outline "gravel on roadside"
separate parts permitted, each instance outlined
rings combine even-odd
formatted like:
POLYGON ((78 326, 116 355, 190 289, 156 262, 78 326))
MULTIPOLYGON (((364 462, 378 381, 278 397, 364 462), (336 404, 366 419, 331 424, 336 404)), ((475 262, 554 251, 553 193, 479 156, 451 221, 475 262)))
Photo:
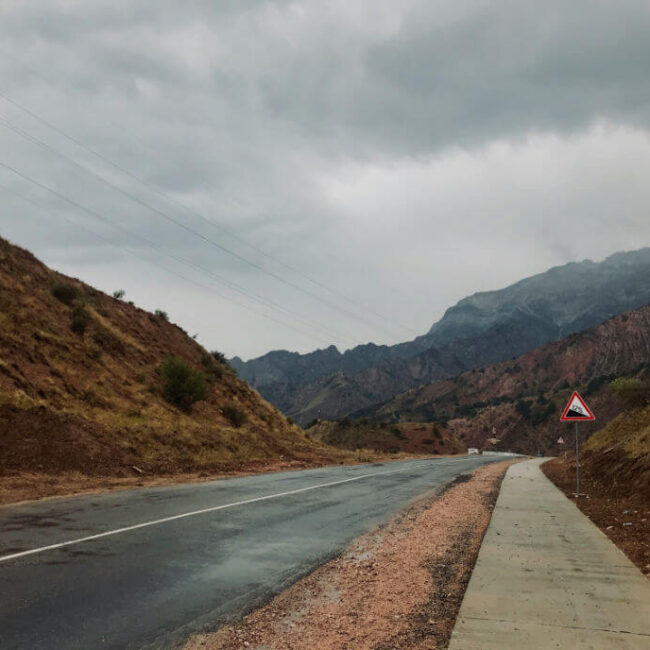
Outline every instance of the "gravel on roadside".
POLYGON ((508 461, 480 468, 469 475, 462 475, 434 496, 422 500, 404 511, 388 524, 358 539, 339 557, 327 563, 236 624, 225 626, 211 633, 194 636, 184 650, 314 650, 386 650, 396 648, 412 650, 438 649, 446 647, 507 467, 516 461, 508 461))

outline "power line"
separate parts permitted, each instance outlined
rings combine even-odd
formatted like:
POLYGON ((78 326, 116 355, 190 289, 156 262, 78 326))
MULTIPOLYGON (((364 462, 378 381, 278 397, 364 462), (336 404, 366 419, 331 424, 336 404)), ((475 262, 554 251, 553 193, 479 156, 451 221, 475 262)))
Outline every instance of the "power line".
MULTIPOLYGON (((263 297, 248 291, 241 286, 215 273, 209 269, 184 259, 184 263, 212 275, 231 288, 241 293, 245 293, 248 297, 252 297, 257 301, 266 303, 275 308, 283 311, 296 318, 301 319, 306 322, 302 316, 293 312, 282 305, 274 301, 269 298, 263 297)), ((44 148, 54 154, 67 160, 72 164, 93 175, 95 175, 93 171, 87 169, 74 160, 70 159, 64 154, 57 151, 46 143, 16 127, 3 118, 0 118, 0 123, 13 132, 33 143, 44 148)), ((336 338, 340 338, 340 333, 326 325, 309 323, 313 327, 319 328, 323 331, 336 338)), ((162 250, 163 249, 151 240, 147 239, 135 234, 152 245, 162 250)), ((123 229, 130 234, 135 235, 130 231, 123 229)), ((112 221, 108 223, 115 225, 112 221)))
MULTIPOLYGON (((28 108, 6 95, 6 93, 0 92, 0 96, 6 101, 48 127, 77 146, 101 160, 160 196, 168 202, 195 216, 214 228, 222 231, 237 241, 315 285, 322 288, 356 306, 358 305, 390 324, 391 322, 387 317, 368 306, 360 303, 356 300, 301 271, 254 245, 222 225, 214 222, 199 212, 189 207, 142 178, 81 141, 28 108)), ((395 323, 400 327, 412 333, 419 334, 416 330, 401 323, 395 323)), ((52 85, 47 79, 21 62, 18 62, 23 66, 52 85)), ((134 137, 124 130, 130 138, 134 137)), ((138 142, 143 146, 139 138, 138 142)))
POLYGON ((368 327, 375 329, 375 324, 356 314, 312 292, 305 289, 299 285, 284 278, 220 244, 159 209, 110 181, 103 176, 54 148, 40 139, 17 127, 4 118, 0 118, 0 122, 7 128, 27 140, 63 159, 96 178, 108 187, 162 218, 219 250, 260 271, 286 285, 326 305, 335 310, 361 322, 368 327))
MULTIPOLYGON (((18 102, 9 97, 1 91, 0 96, 7 102, 24 112, 87 152, 139 183, 171 204, 198 218, 213 228, 222 231, 232 238, 270 260, 317 286, 343 299, 354 306, 361 306, 366 311, 371 312, 390 326, 391 321, 371 307, 367 306, 305 273, 268 253, 221 225, 216 223, 199 212, 187 206, 134 173, 87 145, 18 102)), ((212 245, 216 245, 223 251, 235 256, 274 278, 322 302, 330 307, 354 318, 375 329, 375 324, 370 323, 353 312, 338 306, 269 271, 213 241, 209 240, 212 245)), ((398 322, 398 327, 417 334, 416 330, 398 322)), ((181 226, 198 236, 203 236, 185 226, 181 226)), ((112 188, 125 193, 112 183, 112 188)), ((127 192, 126 195, 133 199, 127 192)))
MULTIPOLYGON (((315 340, 328 344, 329 340, 318 338, 312 333, 295 327, 295 326, 275 318, 257 310, 231 297, 216 291, 214 288, 204 284, 177 272, 159 263, 152 262, 151 260, 145 260, 151 265, 196 286, 210 291, 222 298, 254 313, 315 340)), ((127 253, 139 262, 143 260, 141 255, 128 248, 118 247, 108 238, 87 227, 87 226, 72 219, 62 214, 63 219, 77 228, 80 227, 105 242, 120 253, 127 253)), ((13 194, 18 198, 40 209, 45 208, 31 199, 20 194, 12 189, 0 184, 3 190, 13 194)))
MULTIPOLYGON (((270 302, 271 306, 264 304, 263 300, 214 273, 183 258, 165 252, 163 248, 154 242, 125 228, 90 208, 81 204, 5 163, 0 161, 0 166, 12 172, 21 178, 46 191, 97 219, 131 236, 137 237, 148 245, 161 251, 169 257, 180 263, 188 266, 207 274, 228 286, 233 290, 247 298, 259 303, 268 308, 280 309, 299 322, 310 327, 320 327, 307 321, 281 306, 270 302)), ((265 317, 298 331, 293 327, 264 314, 261 314, 265 317)), ((222 297, 250 309, 249 307, 229 297, 218 294, 222 297)), ((328 340, 318 338, 322 342, 329 344, 328 340)), ((166 267, 160 267, 170 272, 166 267)), ((177 275, 182 278, 185 276, 177 275)))

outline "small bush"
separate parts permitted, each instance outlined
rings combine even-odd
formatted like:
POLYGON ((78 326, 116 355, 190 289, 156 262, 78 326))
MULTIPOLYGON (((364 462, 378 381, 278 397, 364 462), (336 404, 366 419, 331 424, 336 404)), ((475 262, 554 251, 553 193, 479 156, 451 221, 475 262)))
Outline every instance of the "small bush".
POLYGON ((519 400, 516 404, 516 411, 526 420, 530 419, 531 411, 531 406, 529 401, 523 400, 519 400))
POLYGON ((83 305, 79 304, 73 308, 72 313, 70 327, 73 332, 81 336, 83 336, 92 319, 87 309, 83 305))
POLYGON ((213 350, 211 353, 212 357, 219 363, 223 365, 228 365, 228 361, 223 353, 217 350, 213 350))
POLYGON ((610 383, 610 387, 615 394, 622 399, 625 409, 631 409, 645 406, 650 400, 650 388, 637 378, 617 378, 610 383))
POLYGON ((427 445, 431 445, 435 444, 436 441, 432 438, 427 438, 422 440, 423 444, 427 445))
POLYGON ((113 294, 112 294, 115 299, 119 300, 123 299, 125 295, 125 291, 122 289, 121 289, 114 291, 113 294))
POLYGON ((203 352, 201 356, 201 360, 206 373, 207 379, 219 380, 223 375, 223 367, 215 361, 213 357, 209 354, 207 352, 203 352))
POLYGON ((286 419, 289 425, 293 425, 295 422, 293 418, 289 416, 288 415, 286 419))
POLYGON ((194 402, 207 399, 207 388, 203 373, 193 371, 187 363, 181 359, 170 354, 161 365, 160 369, 163 380, 163 396, 166 401, 189 413, 194 402))
POLYGON ((97 360, 101 359, 102 355, 102 351, 99 347, 95 346, 90 346, 87 351, 89 358, 96 360, 97 360))
POLYGON ((75 300, 80 297, 80 293, 76 286, 66 283, 60 282, 53 285, 51 291, 53 296, 63 303, 71 307, 75 300))
POLYGON ((154 312, 154 316, 159 319, 163 320, 167 322, 169 321, 168 313, 162 310, 156 309, 154 312))
POLYGON ((234 427, 239 428, 247 421, 248 417, 244 411, 238 407, 232 404, 227 404, 222 408, 222 412, 225 417, 229 420, 234 427))

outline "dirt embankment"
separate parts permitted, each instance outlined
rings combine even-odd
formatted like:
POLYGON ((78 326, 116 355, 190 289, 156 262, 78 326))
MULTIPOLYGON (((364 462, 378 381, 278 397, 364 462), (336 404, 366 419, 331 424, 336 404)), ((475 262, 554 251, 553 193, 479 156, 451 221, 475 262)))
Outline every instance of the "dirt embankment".
MULTIPOLYGON (((566 458, 556 458, 542 465, 542 469, 548 478, 556 485, 633 561, 646 576, 650 577, 650 490, 643 490, 635 486, 638 471, 630 473, 620 472, 616 476, 604 470, 607 459, 587 452, 580 468, 580 497, 576 499, 576 479, 575 456, 569 453, 566 458)), ((620 460, 611 467, 630 466, 637 469, 632 462, 620 460)), ((645 468, 646 477, 650 475, 650 468, 645 468)))
POLYGON ((420 650, 446 647, 504 474, 511 461, 481 468, 468 477, 464 476, 447 487, 442 494, 422 501, 403 513, 390 524, 357 540, 343 555, 321 567, 236 625, 224 627, 213 633, 197 636, 188 643, 185 650, 232 650, 244 648, 271 650, 365 650, 393 648, 420 650))

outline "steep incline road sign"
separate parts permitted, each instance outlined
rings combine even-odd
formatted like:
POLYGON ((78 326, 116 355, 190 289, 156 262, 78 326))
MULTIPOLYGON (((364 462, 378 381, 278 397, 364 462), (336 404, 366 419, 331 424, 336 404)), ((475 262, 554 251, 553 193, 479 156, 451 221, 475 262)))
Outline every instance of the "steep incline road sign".
POLYGON ((595 420, 595 416, 588 407, 577 391, 574 391, 561 417, 561 421, 591 421, 595 420))

